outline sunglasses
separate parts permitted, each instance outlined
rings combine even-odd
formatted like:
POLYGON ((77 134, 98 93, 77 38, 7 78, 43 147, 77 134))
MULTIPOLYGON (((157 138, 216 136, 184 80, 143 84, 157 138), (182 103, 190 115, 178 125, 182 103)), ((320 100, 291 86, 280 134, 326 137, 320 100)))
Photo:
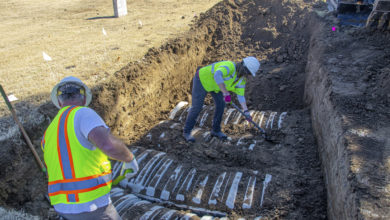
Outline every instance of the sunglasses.
POLYGON ((85 95, 85 89, 81 86, 77 84, 69 83, 58 88, 57 92, 57 96, 59 96, 63 94, 78 94, 85 95))

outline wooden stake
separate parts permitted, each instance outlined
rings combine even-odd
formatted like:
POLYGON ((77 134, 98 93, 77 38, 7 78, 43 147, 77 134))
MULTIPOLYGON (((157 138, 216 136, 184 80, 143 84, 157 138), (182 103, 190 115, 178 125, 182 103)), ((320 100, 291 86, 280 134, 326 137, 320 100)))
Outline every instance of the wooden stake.
POLYGON ((10 110, 15 121, 18 125, 21 130, 24 137, 34 156, 38 164, 43 172, 45 173, 47 172, 46 168, 40 159, 29 137, 24 129, 22 125, 18 119, 16 114, 11 104, 8 99, 4 90, 2 86, 0 84, 0 91, 9 109, 10 110))

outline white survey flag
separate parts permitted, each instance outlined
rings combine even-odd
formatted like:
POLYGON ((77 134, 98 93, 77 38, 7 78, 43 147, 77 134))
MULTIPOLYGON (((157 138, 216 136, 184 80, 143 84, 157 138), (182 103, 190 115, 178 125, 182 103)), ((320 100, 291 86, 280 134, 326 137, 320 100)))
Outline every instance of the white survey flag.
POLYGON ((139 27, 140 29, 143 25, 142 21, 140 20, 138 20, 139 27))
POLYGON ((12 94, 11 93, 8 97, 8 99, 10 102, 18 100, 19 99, 12 94))
POLYGON ((102 28, 102 31, 103 35, 107 36, 107 34, 104 28, 102 28))
POLYGON ((46 61, 50 61, 53 59, 51 57, 44 52, 42 52, 43 56, 43 59, 46 61))

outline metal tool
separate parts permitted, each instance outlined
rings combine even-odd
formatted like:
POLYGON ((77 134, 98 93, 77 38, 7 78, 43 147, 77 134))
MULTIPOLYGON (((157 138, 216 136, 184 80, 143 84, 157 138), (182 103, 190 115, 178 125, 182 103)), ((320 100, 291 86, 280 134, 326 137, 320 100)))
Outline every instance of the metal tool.
MULTIPOLYGON (((265 138, 266 132, 261 127, 254 122, 252 121, 254 120, 246 120, 248 121, 254 125, 263 135, 265 138)), ((232 102, 230 104, 238 111, 247 119, 248 119, 243 111, 236 105, 232 102)))
MULTIPOLYGON (((261 133, 263 138, 267 141, 275 143, 278 143, 278 141, 271 139, 266 133, 264 129, 263 129, 257 124, 252 120, 246 120, 248 121, 254 125, 261 133)), ((247 118, 244 112, 236 105, 232 102, 230 104, 238 111, 247 119, 247 118)))
POLYGON ((47 172, 46 168, 40 159, 29 137, 24 129, 24 128, 18 119, 16 114, 11 104, 8 99, 4 90, 2 86, 0 84, 0 91, 9 109, 10 110, 15 121, 18 125, 21 130, 24 137, 34 156, 38 164, 43 172, 45 173, 47 172))

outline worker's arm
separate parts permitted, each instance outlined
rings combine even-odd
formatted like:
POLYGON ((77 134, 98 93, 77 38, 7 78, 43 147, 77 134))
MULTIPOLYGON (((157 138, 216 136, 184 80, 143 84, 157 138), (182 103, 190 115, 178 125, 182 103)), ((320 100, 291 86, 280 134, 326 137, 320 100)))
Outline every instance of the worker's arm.
POLYGON ((221 90, 224 96, 231 94, 226 90, 226 86, 225 86, 223 78, 223 74, 222 71, 218 70, 214 73, 214 79, 217 84, 221 90))
POLYGON ((237 97, 242 108, 242 109, 244 112, 248 110, 248 106, 247 108, 245 96, 237 95, 237 97))
POLYGON ((242 108, 242 110, 244 113, 245 117, 248 122, 251 122, 252 120, 252 118, 250 112, 247 107, 245 97, 240 95, 237 95, 237 97, 239 101, 242 108))
POLYGON ((110 133, 109 129, 102 126, 100 126, 91 130, 88 135, 88 140, 90 141, 101 150, 108 156, 113 159, 126 162, 131 162, 134 158, 134 156, 122 141, 114 136, 110 133))

